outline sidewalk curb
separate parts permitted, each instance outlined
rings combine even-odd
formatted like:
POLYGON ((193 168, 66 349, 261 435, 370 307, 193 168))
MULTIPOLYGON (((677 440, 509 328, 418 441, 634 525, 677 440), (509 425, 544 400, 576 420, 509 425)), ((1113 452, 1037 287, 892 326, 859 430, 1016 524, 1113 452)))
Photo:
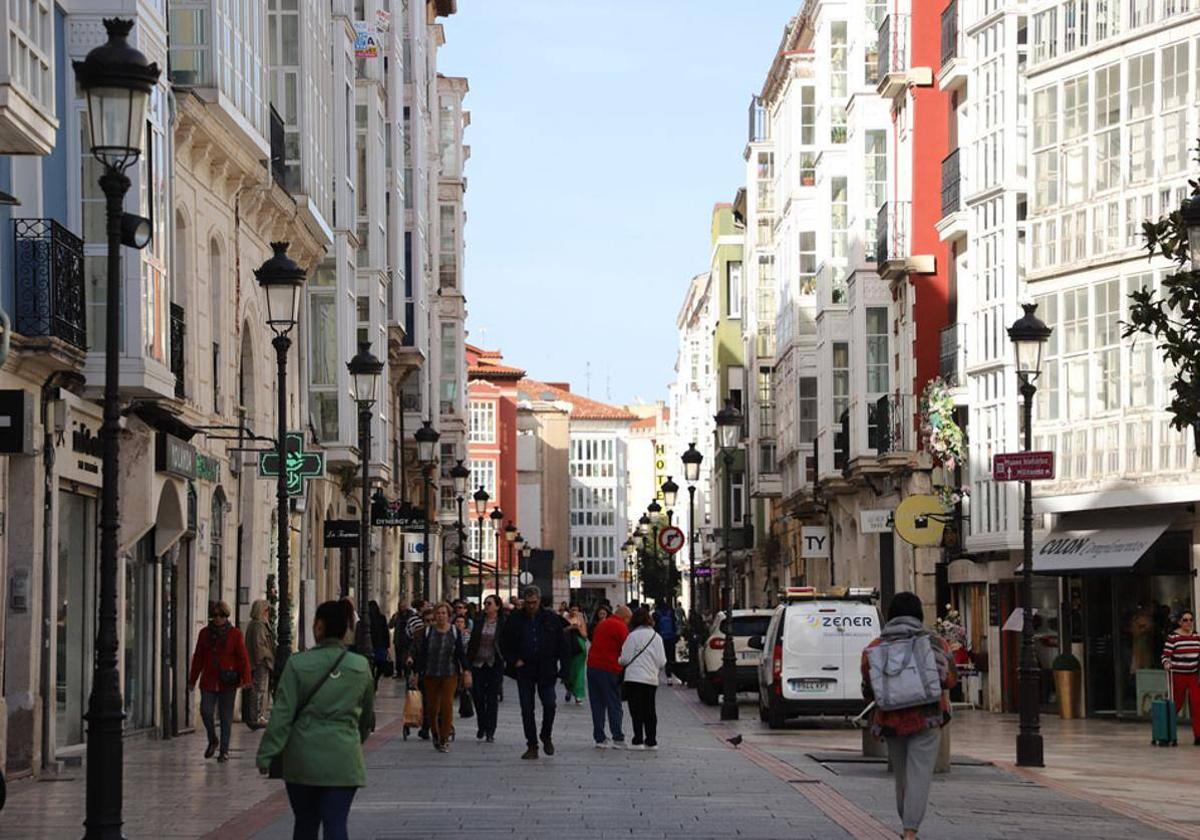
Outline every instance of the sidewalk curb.
MULTIPOLYGON (((282 789, 255 803, 245 810, 233 816, 223 824, 203 836, 202 840, 248 840, 280 820, 286 818, 290 809, 286 789, 282 789)), ((368 754, 383 746, 403 732, 403 715, 398 715, 381 729, 377 729, 363 745, 364 754, 368 754)))
POLYGON ((1136 806, 1119 802, 1097 794, 1093 794, 1029 768, 1019 767, 1012 762, 997 760, 991 760, 994 766, 1014 776, 1070 797, 1096 805, 1118 815, 1125 817, 1162 832, 1190 840, 1196 837, 1196 828, 1152 813, 1136 806))

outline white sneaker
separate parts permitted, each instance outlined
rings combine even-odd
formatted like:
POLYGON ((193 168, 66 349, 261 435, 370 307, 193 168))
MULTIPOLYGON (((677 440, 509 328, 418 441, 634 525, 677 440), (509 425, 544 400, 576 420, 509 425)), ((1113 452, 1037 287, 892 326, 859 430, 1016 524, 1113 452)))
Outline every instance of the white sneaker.
POLYGON ((654 745, 643 745, 643 749, 650 751, 658 751, 658 745, 656 744, 654 745))
POLYGON ((600 749, 606 749, 610 747, 611 742, 607 740, 599 742, 595 742, 595 748, 600 749))
POLYGON ((614 741, 610 742, 611 748, 616 750, 627 749, 627 745, 625 741, 614 741))

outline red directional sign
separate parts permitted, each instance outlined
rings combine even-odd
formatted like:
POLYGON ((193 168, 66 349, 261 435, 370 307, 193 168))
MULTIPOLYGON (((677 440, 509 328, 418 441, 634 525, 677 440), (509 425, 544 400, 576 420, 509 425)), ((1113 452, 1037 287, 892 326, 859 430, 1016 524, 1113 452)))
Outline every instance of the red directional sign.
POLYGON ((998 481, 1024 481, 1049 480, 1054 478, 1054 453, 1049 451, 1025 452, 998 454, 993 457, 993 480, 998 481))
POLYGON ((665 551, 670 554, 676 553, 682 549, 686 540, 684 533, 680 528, 672 526, 661 530, 658 534, 658 544, 665 551))

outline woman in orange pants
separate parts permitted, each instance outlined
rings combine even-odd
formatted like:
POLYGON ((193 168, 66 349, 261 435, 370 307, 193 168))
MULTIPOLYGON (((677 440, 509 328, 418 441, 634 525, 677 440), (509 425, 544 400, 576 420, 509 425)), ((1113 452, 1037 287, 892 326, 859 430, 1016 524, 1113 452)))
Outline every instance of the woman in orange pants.
POLYGON ((1181 616, 1176 630, 1169 635, 1163 649, 1162 662, 1169 675, 1174 700, 1178 712, 1182 711, 1185 699, 1188 703, 1195 745, 1200 746, 1200 635, 1196 635, 1194 613, 1186 610, 1181 616))
POLYGON ((448 745, 453 727, 454 697, 461 677, 465 688, 470 688, 471 673, 467 668, 462 633, 450 623, 450 607, 443 602, 435 607, 433 625, 427 629, 423 637, 416 669, 422 674, 425 693, 425 705, 432 729, 434 746, 439 752, 448 752, 448 745))

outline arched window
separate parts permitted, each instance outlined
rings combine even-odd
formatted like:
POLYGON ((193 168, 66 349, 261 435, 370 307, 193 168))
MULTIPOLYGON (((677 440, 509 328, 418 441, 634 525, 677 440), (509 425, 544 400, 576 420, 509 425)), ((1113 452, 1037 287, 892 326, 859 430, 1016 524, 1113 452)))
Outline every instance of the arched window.
POLYGON ((221 488, 217 488, 213 494, 211 507, 209 553, 208 597, 210 602, 220 601, 222 597, 223 585, 223 560, 225 517, 225 494, 221 488))
POLYGON ((214 236, 209 242, 209 278, 211 301, 209 317, 211 338, 212 382, 213 412, 221 415, 223 408, 221 401, 221 364, 220 343, 222 335, 223 313, 225 306, 223 291, 223 261, 220 243, 214 236))

